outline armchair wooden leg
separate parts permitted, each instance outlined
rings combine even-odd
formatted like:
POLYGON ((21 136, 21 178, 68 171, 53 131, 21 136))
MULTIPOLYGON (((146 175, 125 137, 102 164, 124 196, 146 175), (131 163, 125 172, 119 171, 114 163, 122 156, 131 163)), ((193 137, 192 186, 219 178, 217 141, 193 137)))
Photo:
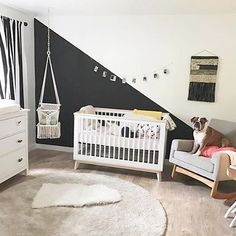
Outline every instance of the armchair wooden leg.
POLYGON ((233 193, 229 194, 227 194, 227 196, 223 199, 225 199, 224 203, 225 205, 229 205, 235 202, 236 202, 236 192, 233 193))
POLYGON ((176 174, 176 166, 175 164, 172 170, 172 175, 171 173, 172 178, 175 178, 176 174))
POLYGON ((236 200, 236 192, 226 193, 219 192, 218 189, 219 181, 215 181, 214 183, 213 181, 213 184, 211 188, 212 188, 211 191, 211 197, 215 198, 216 199, 225 199, 225 204, 229 203, 227 202, 232 202, 235 198, 236 200))
POLYGON ((211 193, 211 197, 216 198, 217 198, 218 193, 218 189, 219 181, 214 181, 212 186, 211 193))

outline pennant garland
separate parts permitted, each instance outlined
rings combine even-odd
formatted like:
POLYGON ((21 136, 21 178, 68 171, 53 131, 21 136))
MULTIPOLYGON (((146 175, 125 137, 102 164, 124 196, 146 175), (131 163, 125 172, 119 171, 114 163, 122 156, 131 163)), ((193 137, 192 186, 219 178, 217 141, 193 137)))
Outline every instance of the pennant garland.
MULTIPOLYGON (((150 78, 155 79, 160 79, 162 74, 166 76, 167 75, 169 74, 169 69, 166 68, 173 63, 172 62, 167 65, 161 68, 161 72, 157 73, 157 71, 153 71, 153 72, 146 73, 142 76, 131 76, 131 79, 132 83, 136 83, 138 78, 142 78, 142 79, 143 82, 147 82, 150 78)), ((108 77, 108 73, 104 68, 99 68, 99 66, 95 65, 93 70, 94 70, 95 73, 99 73, 97 72, 102 71, 102 77, 105 78, 109 77, 110 81, 116 82, 115 81, 117 80, 117 76, 113 74, 112 74, 108 77)), ((126 83, 127 81, 127 77, 123 77, 122 79, 122 83, 126 83)), ((160 71, 159 69, 158 71, 160 71)))

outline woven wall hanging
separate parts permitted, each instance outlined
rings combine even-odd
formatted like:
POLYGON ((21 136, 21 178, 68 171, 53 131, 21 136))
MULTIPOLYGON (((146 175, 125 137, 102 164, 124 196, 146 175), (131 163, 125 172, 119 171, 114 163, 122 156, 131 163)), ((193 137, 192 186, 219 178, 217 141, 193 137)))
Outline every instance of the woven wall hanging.
POLYGON ((215 89, 217 72, 218 64, 218 57, 216 56, 192 56, 191 58, 190 75, 190 80, 189 89, 188 100, 197 101, 211 102, 215 102, 215 89))

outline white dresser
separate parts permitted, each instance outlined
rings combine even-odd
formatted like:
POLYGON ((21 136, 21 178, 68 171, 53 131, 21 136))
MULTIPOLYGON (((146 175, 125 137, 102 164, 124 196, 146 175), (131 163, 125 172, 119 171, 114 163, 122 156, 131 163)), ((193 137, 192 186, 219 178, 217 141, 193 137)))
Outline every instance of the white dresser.
POLYGON ((0 115, 0 183, 23 171, 27 174, 28 170, 28 110, 21 109, 23 110, 0 115))

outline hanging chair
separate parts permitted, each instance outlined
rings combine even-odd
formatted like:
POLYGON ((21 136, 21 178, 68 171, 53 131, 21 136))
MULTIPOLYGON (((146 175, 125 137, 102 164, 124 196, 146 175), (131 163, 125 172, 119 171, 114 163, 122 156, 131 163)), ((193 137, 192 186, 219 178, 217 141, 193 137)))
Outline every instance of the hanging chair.
POLYGON ((44 74, 42 87, 41 89, 41 93, 37 110, 38 117, 37 132, 37 138, 40 139, 53 139, 60 138, 61 134, 61 125, 59 121, 60 106, 61 106, 58 94, 55 78, 51 60, 50 43, 50 30, 48 27, 48 45, 47 56, 44 74), (44 103, 43 101, 45 88, 47 73, 48 65, 49 63, 52 79, 53 85, 56 101, 56 103, 44 103))

